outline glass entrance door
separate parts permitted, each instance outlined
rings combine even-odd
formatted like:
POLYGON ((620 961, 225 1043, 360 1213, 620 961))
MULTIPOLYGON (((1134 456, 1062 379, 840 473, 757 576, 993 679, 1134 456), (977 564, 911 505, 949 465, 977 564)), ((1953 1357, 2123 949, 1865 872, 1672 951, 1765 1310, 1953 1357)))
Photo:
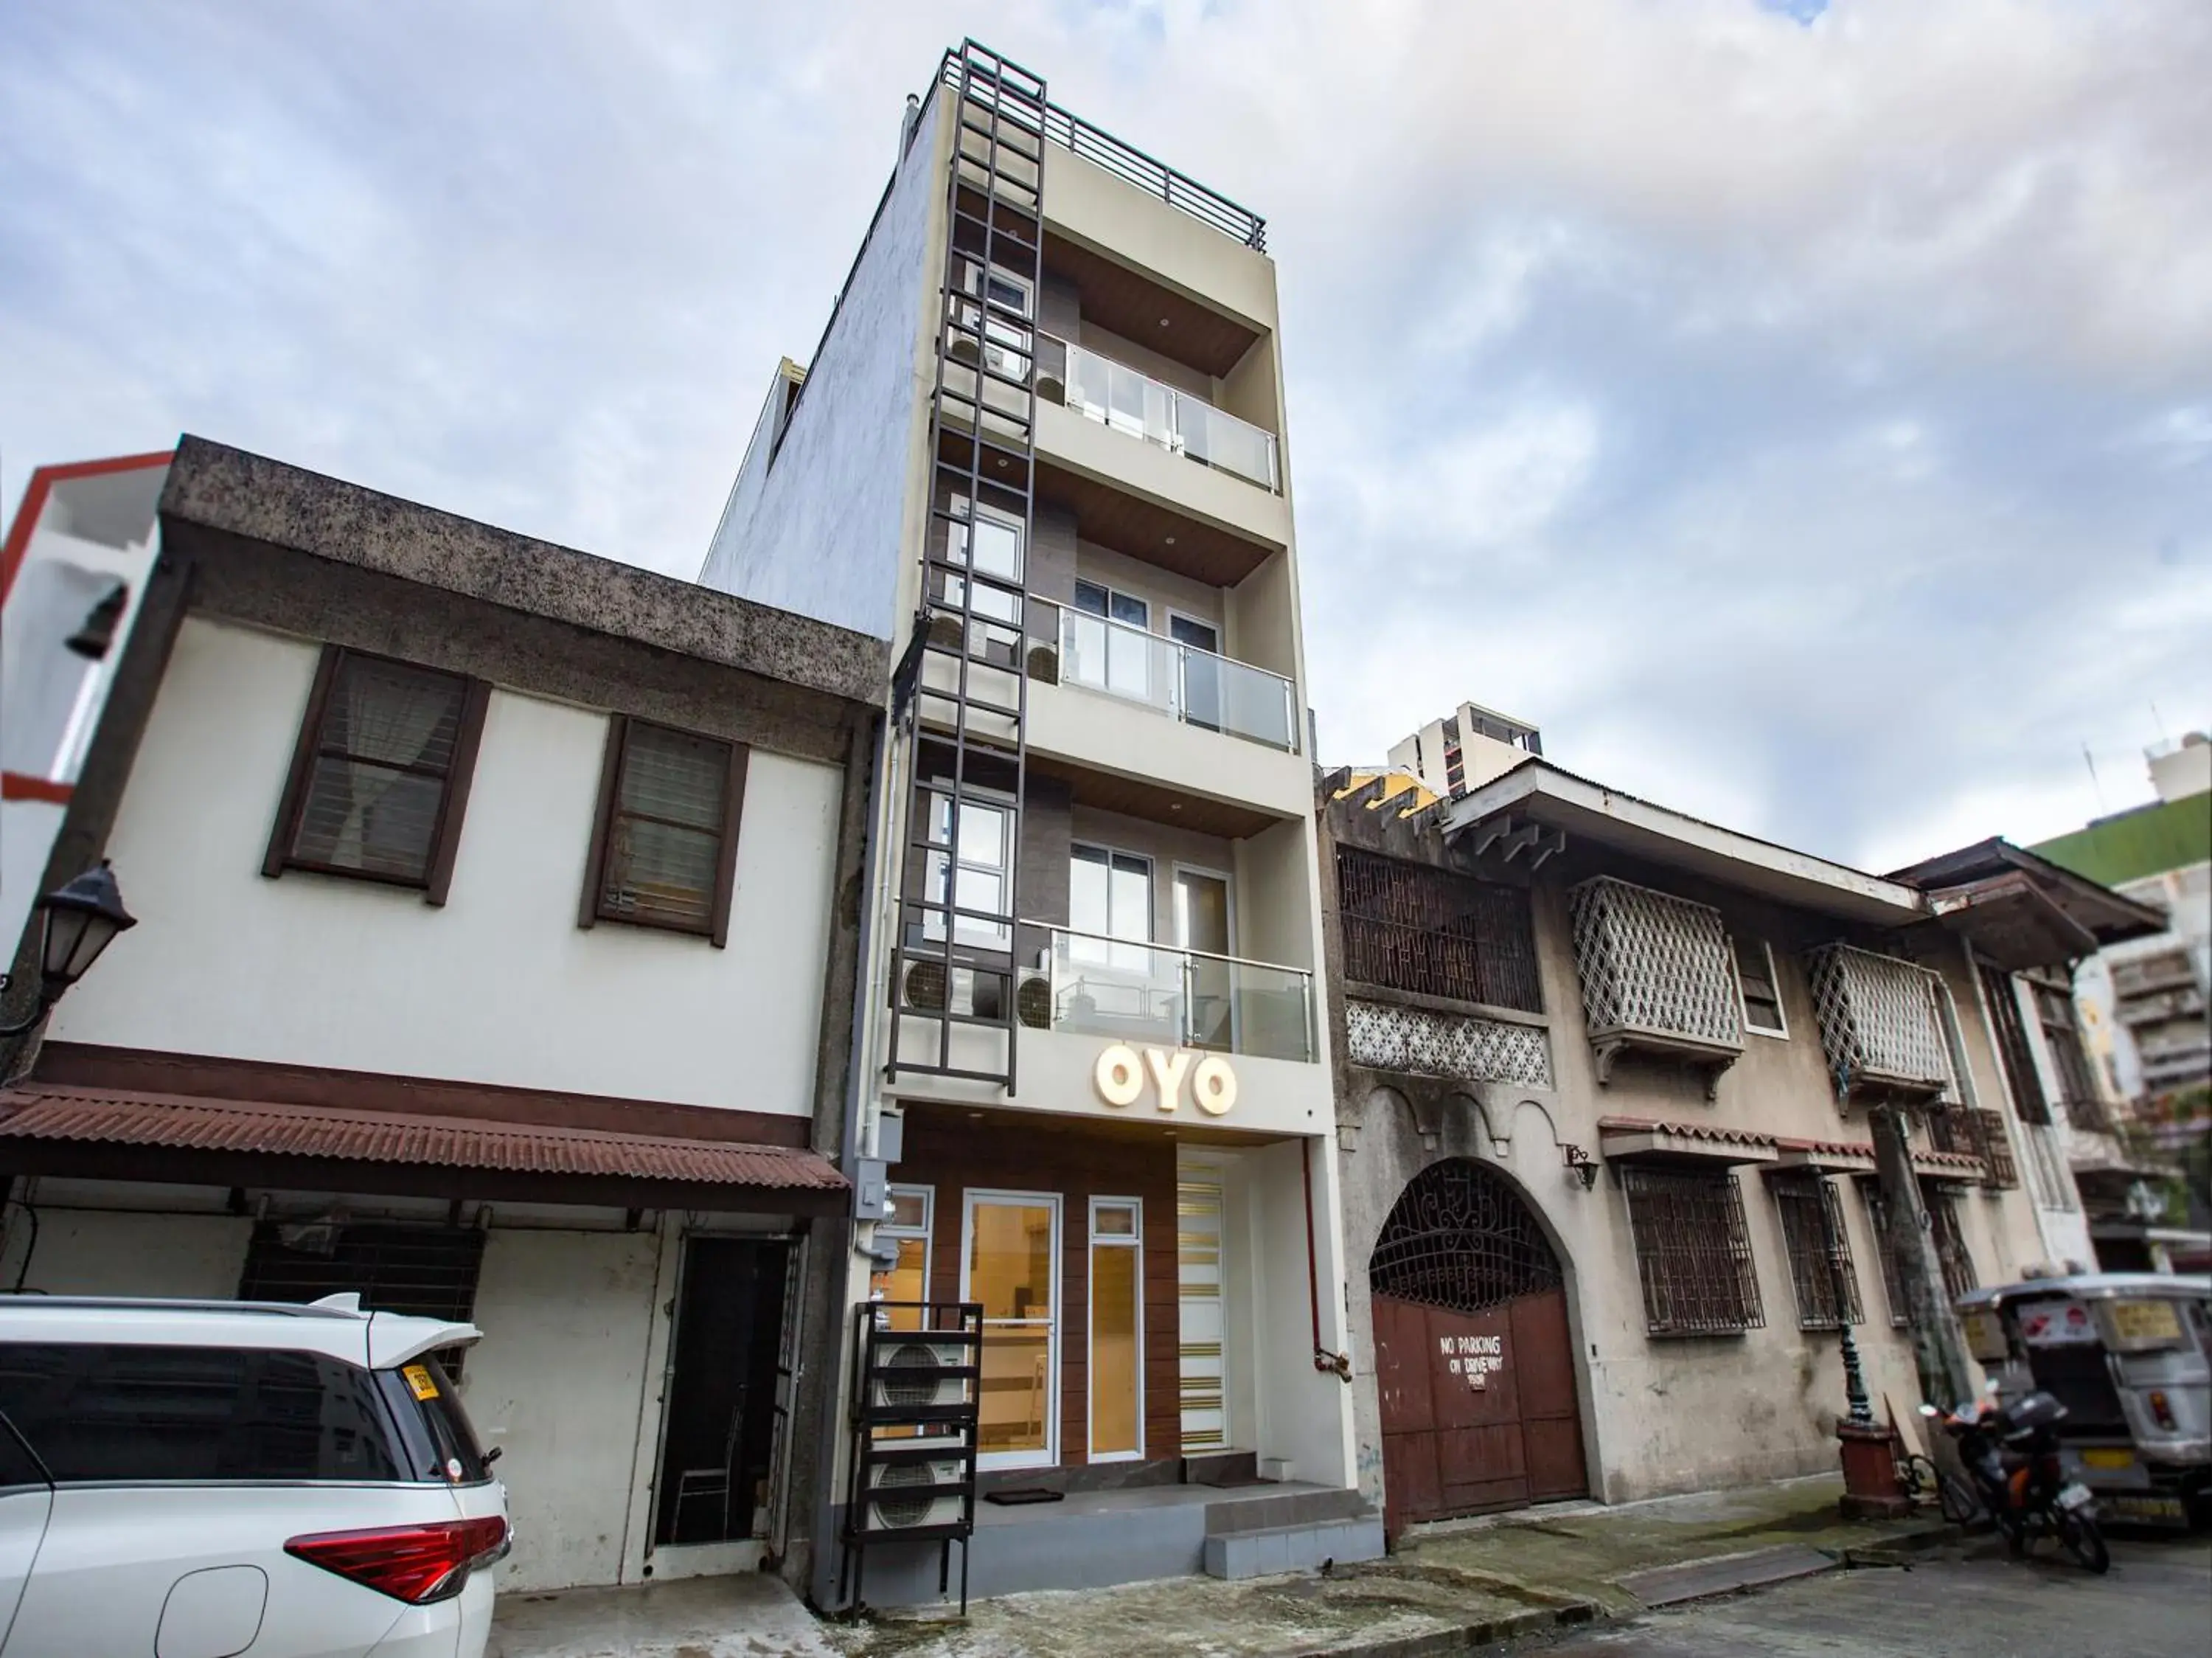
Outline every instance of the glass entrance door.
POLYGON ((1060 1199, 1056 1194, 969 1192, 966 1198, 962 1300, 981 1303, 984 1325, 980 1391, 979 1466, 984 1467, 1053 1466, 1058 1459, 1060 1199))

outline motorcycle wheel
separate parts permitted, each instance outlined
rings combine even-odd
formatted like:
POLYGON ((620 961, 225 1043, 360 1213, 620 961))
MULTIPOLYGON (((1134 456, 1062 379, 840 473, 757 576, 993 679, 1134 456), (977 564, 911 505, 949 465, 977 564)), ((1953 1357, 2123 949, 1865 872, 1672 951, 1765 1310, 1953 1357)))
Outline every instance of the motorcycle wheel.
POLYGON ((2111 1564, 2109 1551, 2095 1519, 2088 1515, 2061 1510, 2057 1516, 2057 1527, 2060 1543, 2080 1564, 2094 1575, 2105 1575, 2111 1564))
POLYGON ((1964 1481, 1948 1472, 1941 1472, 1936 1480, 1941 1511, 1943 1517, 1949 1523, 1964 1527, 1971 1525, 1980 1511, 1980 1505, 1974 1494, 1964 1481))

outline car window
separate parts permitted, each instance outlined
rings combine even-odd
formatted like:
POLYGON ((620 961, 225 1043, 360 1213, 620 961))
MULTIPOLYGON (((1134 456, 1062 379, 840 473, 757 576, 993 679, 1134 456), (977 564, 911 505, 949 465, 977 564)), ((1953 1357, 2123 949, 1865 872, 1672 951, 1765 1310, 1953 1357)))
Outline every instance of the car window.
POLYGON ((461 1484, 479 1483, 491 1477, 474 1431, 447 1372, 437 1360, 426 1355, 392 1370, 378 1372, 378 1381, 400 1426, 410 1465, 419 1477, 461 1484))
POLYGON ((13 1429, 3 1418, 0 1418, 0 1491, 27 1486, 40 1486, 47 1484, 45 1472, 13 1429))
POLYGON ((388 1416, 369 1372, 321 1355, 280 1350, 157 1345, 0 1343, 0 1408, 58 1483, 251 1480, 390 1481, 402 1478, 388 1416))

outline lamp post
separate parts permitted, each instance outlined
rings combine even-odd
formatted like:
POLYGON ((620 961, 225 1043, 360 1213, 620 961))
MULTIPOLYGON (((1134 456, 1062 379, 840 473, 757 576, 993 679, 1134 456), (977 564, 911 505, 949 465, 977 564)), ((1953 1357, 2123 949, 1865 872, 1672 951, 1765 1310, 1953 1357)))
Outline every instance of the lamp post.
MULTIPOLYGON (((40 899, 34 907, 42 916, 40 977, 37 1005, 21 1021, 0 1025, 0 1039, 21 1036, 38 1026, 60 998, 88 969, 118 934, 137 923, 122 905, 118 885, 106 861, 40 899)), ((0 974, 0 992, 8 989, 8 975, 0 974)))

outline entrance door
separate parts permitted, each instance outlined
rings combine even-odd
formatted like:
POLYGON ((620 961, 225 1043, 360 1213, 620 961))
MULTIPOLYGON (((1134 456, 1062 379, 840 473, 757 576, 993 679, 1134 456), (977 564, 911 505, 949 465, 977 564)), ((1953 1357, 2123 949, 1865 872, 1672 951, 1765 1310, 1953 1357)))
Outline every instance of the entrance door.
POLYGON ((1383 1439, 1386 1528, 1395 1537, 1411 1523, 1583 1495, 1587 1489, 1565 1296, 1557 1258, 1516 1189, 1502 1173, 1468 1160, 1432 1165, 1408 1184, 1387 1222, 1369 1265, 1383 1439))
POLYGON ((777 1370, 791 1247, 781 1241, 696 1236, 685 1240, 671 1354, 654 1536, 656 1545, 713 1543, 754 1536, 757 1509, 763 1509, 775 1451, 777 1370))
POLYGON ((984 1325, 980 1379, 978 1464, 982 1467, 1050 1466, 1058 1461, 1060 1271, 1059 1264, 1060 1198, 1054 1194, 970 1192, 966 1198, 961 1299, 981 1304, 984 1325))

